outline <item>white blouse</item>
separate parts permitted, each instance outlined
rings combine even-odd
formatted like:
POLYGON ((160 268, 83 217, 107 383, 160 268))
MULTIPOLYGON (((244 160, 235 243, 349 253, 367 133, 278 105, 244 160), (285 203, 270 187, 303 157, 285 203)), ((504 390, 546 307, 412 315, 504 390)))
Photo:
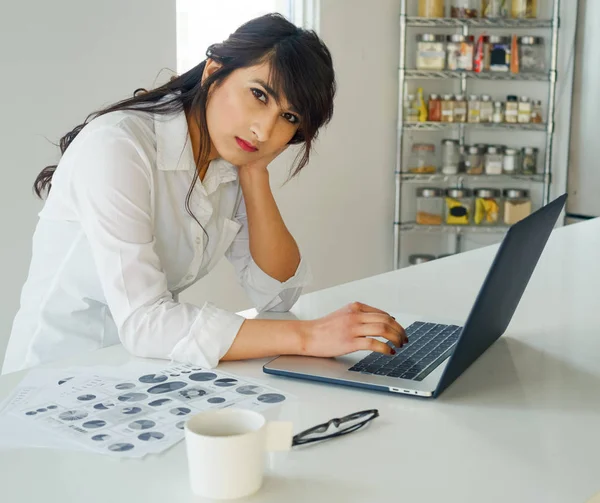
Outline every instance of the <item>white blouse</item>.
POLYGON ((236 167, 221 159, 212 161, 202 182, 197 181, 190 200, 190 208, 209 236, 186 211, 185 201, 195 170, 195 165, 184 112, 163 116, 140 112, 113 112, 94 119, 79 134, 62 157, 52 180, 52 189, 42 211, 33 238, 32 257, 28 277, 22 291, 20 308, 14 320, 2 372, 6 373, 121 342, 133 355, 193 363, 205 367, 215 367, 231 345, 245 318, 207 303, 201 307, 176 301, 178 294, 207 274, 225 254, 230 261, 244 290, 259 311, 285 311, 290 309, 309 280, 308 266, 302 259, 294 276, 282 283, 263 272, 251 258, 246 210, 236 167))

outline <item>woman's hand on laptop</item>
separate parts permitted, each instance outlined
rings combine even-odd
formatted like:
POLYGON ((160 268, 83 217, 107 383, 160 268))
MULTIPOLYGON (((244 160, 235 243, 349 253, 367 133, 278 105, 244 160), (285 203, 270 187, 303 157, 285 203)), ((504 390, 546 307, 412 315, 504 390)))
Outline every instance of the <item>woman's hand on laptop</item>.
POLYGON ((304 335, 304 355, 320 357, 334 357, 361 350, 367 350, 379 352, 385 354, 395 354, 394 350, 387 344, 373 338, 378 337, 386 338, 394 347, 402 347, 408 340, 404 328, 398 324, 394 318, 384 311, 358 302, 354 302, 326 316, 306 323, 307 330, 304 335))

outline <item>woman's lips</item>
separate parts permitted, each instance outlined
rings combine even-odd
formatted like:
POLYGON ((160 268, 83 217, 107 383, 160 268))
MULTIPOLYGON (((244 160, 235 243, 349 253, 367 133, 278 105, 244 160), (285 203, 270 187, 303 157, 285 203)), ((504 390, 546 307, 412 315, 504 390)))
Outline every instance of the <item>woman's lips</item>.
POLYGON ((259 149, 253 146, 253 145, 238 137, 235 137, 236 141, 240 147, 241 148, 245 151, 250 152, 254 152, 258 150, 259 149))

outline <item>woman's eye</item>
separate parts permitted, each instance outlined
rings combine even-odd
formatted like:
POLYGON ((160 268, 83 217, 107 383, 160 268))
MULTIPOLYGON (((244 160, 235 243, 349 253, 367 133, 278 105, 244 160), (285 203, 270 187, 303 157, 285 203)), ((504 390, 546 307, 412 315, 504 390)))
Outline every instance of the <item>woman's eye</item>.
POLYGON ((256 88, 252 88, 251 90, 254 96, 259 100, 264 103, 268 102, 267 101, 267 97, 265 93, 260 90, 256 88))
POLYGON ((293 124, 297 124, 299 121, 298 117, 290 113, 285 113, 284 112, 283 117, 291 123, 293 124))

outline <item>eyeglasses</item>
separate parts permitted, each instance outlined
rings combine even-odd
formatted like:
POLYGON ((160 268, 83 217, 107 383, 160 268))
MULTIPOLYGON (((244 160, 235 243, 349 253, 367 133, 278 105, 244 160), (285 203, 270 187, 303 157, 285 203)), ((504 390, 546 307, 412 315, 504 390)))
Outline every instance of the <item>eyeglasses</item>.
POLYGON ((338 437, 355 431, 361 428, 371 421, 379 416, 378 410, 373 409, 371 410, 366 410, 354 413, 341 418, 335 418, 325 423, 316 426, 301 432, 293 437, 292 446, 296 446, 338 437))

